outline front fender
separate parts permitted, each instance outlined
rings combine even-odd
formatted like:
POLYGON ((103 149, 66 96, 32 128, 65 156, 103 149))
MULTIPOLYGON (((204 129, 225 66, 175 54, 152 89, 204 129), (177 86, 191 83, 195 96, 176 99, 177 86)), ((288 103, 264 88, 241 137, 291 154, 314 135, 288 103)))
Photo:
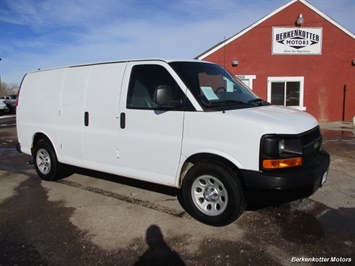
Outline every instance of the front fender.
POLYGON ((203 161, 204 160, 209 159, 212 157, 215 159, 223 161, 227 161, 234 165, 235 167, 239 169, 243 169, 244 168, 241 162, 239 161, 234 157, 227 153, 217 150, 213 149, 209 149, 205 148, 207 149, 200 149, 194 150, 188 154, 182 154, 181 157, 175 184, 176 187, 181 187, 182 182, 184 177, 187 172, 193 165, 199 161, 203 161))

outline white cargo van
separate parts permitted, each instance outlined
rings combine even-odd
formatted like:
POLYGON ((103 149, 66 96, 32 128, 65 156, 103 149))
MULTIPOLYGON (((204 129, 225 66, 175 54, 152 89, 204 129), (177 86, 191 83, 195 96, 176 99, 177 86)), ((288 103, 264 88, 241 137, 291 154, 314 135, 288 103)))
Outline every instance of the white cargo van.
POLYGON ((197 61, 134 60, 65 67, 38 71, 25 75, 20 88, 17 110, 18 150, 34 156, 34 165, 39 176, 45 180, 54 180, 64 177, 69 166, 81 167, 178 188, 185 208, 191 216, 204 223, 219 226, 231 223, 243 212, 246 202, 284 202, 311 195, 325 182, 330 159, 329 154, 321 149, 322 138, 316 119, 304 112, 279 106, 273 106, 259 98, 241 82, 232 77, 223 67, 212 63, 197 61))

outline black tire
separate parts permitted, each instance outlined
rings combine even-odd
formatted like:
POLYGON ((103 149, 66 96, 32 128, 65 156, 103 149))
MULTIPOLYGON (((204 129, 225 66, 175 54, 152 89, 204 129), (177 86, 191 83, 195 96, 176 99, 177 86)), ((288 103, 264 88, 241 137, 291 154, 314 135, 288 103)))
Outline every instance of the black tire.
POLYGON ((214 226, 222 226, 227 225, 235 221, 243 212, 245 208, 245 201, 243 192, 237 173, 233 171, 225 165, 218 162, 203 162, 196 164, 189 170, 184 179, 181 191, 182 194, 183 206, 189 214, 197 220, 203 223, 214 226))
POLYGON ((43 139, 37 142, 34 149, 33 156, 35 168, 37 173, 41 179, 48 181, 52 181, 57 180, 64 177, 66 170, 64 165, 58 162, 56 155, 52 146, 50 143, 43 139))

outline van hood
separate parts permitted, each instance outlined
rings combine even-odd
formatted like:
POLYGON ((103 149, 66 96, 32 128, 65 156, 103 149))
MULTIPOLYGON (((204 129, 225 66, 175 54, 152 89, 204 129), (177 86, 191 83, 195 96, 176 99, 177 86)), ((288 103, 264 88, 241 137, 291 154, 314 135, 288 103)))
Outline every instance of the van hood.
POLYGON ((319 125, 317 121, 313 116, 308 113, 292 108, 280 106, 261 106, 261 107, 242 109, 226 111, 225 115, 230 116, 238 120, 244 120, 240 123, 254 123, 259 125, 263 127, 265 133, 294 134, 298 134, 304 132, 313 128, 319 125))

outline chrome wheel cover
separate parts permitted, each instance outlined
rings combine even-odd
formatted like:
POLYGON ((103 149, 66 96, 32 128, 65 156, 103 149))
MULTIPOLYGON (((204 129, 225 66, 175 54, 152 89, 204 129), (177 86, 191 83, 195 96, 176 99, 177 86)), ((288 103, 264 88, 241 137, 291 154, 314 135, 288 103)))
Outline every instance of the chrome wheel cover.
POLYGON ((221 181, 215 177, 210 175, 202 175, 195 179, 192 185, 191 190, 191 195, 194 203, 197 208, 203 213, 210 216, 215 216, 219 215, 226 209, 228 202, 228 194, 226 189, 221 181))

